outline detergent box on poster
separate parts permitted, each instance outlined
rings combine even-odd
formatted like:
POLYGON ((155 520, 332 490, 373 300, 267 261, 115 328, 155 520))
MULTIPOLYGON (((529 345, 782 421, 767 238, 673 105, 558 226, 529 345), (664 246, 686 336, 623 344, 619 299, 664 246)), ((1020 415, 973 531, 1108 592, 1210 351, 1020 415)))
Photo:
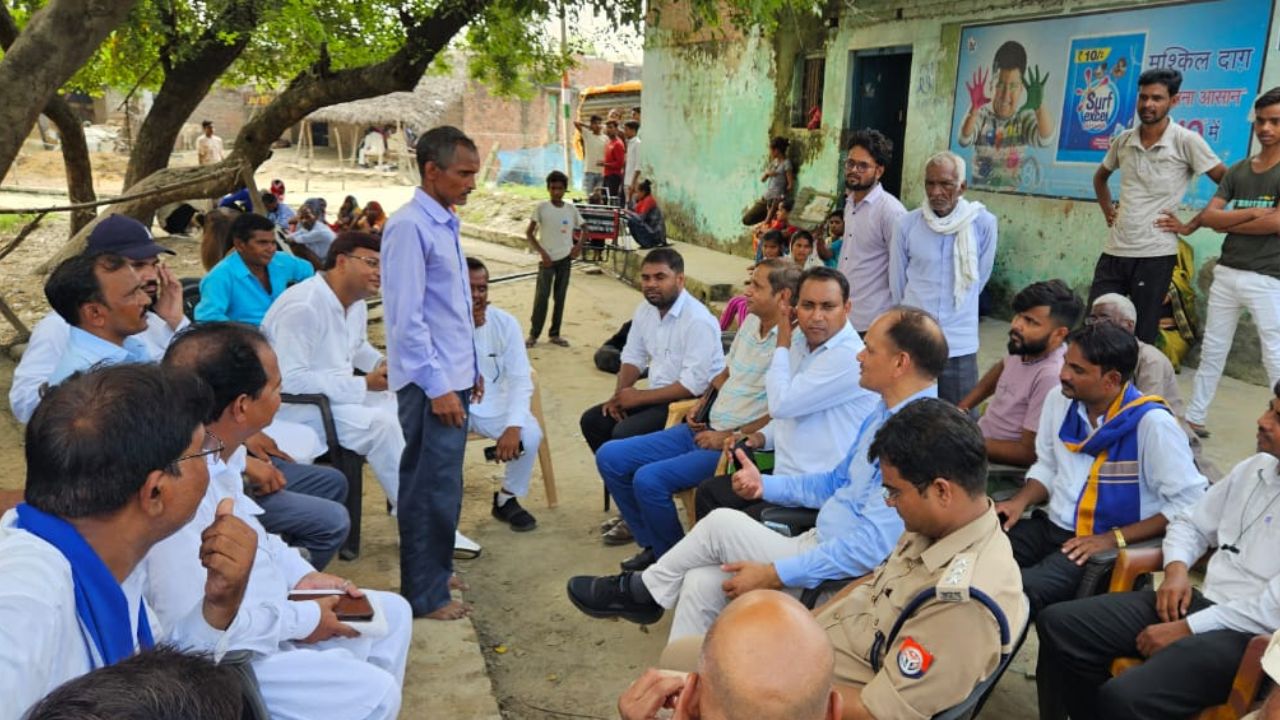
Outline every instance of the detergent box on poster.
POLYGON ((1103 158, 1113 137, 1132 125, 1135 114, 1138 76, 1141 72, 1146 42, 1146 32, 1074 39, 1070 45, 1060 133, 1056 158, 1058 162, 1078 162, 1095 164, 1103 158))

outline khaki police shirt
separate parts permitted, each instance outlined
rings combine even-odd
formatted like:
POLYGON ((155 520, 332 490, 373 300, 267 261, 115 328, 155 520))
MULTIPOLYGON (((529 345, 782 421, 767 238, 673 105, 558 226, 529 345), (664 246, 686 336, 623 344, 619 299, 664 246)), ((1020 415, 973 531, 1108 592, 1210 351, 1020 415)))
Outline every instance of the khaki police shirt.
POLYGON ((836 682, 861 687, 861 701, 877 720, 927 718, 962 701, 998 664, 1001 649, 998 624, 990 611, 976 600, 961 602, 928 601, 906 621, 891 646, 884 650, 882 670, 874 673, 869 656, 878 631, 887 636, 904 606, 924 589, 937 586, 955 556, 970 553, 973 567, 968 585, 989 594, 1004 611, 1014 637, 1024 624, 1021 575, 1005 533, 1001 529, 992 505, 984 515, 936 542, 914 532, 905 532, 892 554, 871 580, 817 616, 836 650, 836 682))

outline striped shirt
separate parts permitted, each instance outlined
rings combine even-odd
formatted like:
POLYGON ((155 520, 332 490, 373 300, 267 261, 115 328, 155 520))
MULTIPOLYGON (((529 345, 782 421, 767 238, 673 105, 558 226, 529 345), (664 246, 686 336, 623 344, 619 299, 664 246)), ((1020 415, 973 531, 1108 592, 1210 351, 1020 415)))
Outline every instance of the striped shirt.
POLYGON ((709 420, 712 428, 718 430, 730 430, 739 428, 765 415, 768 411, 765 378, 776 345, 777 335, 776 325, 762 338, 760 334, 760 319, 755 314, 748 314, 738 330, 726 359, 729 375, 723 384, 713 404, 709 420))

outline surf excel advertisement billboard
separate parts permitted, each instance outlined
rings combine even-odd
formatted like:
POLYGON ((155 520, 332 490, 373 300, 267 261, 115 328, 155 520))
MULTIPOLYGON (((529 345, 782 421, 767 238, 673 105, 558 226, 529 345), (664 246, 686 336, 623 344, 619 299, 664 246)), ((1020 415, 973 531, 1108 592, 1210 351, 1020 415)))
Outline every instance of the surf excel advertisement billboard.
MULTIPOLYGON (((1273 5, 1268 0, 1219 0, 968 27, 962 29, 949 149, 968 161, 971 188, 1056 197, 1093 199, 1092 177, 1115 135, 1134 126, 1139 74, 1148 68, 1171 68, 1183 73, 1183 83, 1170 118, 1201 135, 1227 165, 1247 156, 1250 133, 1248 118, 1259 87, 1273 5)), ((1217 186, 1203 177, 1189 189, 1186 203, 1198 206, 1208 202, 1217 186)))

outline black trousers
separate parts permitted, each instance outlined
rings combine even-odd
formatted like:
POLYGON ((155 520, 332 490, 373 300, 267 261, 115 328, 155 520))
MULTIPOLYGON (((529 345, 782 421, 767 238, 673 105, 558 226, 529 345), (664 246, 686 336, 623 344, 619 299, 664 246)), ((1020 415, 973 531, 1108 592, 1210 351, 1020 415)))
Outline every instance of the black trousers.
POLYGON ((587 409, 580 418, 580 429, 593 454, 607 441, 645 434, 663 429, 666 423, 668 404, 651 405, 631 410, 622 421, 616 421, 601 411, 603 403, 587 409))
POLYGON ((550 338, 556 338, 560 336, 566 298, 571 275, 572 257, 566 256, 549 267, 539 267, 535 290, 535 298, 530 323, 529 337, 535 339, 540 337, 546 318, 549 301, 554 297, 554 305, 549 332, 550 338))
MULTIPOLYGON (((1116 657, 1140 657, 1135 640, 1144 628, 1161 622, 1156 611, 1154 590, 1102 595, 1058 604, 1045 610, 1036 620, 1040 648, 1036 674, 1041 720, 1071 717, 1077 720, 1126 720, 1182 718, 1227 700, 1237 668, 1252 634, 1222 629, 1188 636, 1159 651, 1141 665, 1111 679, 1108 666, 1116 657)), ((1196 591, 1188 609, 1190 613, 1213 605, 1196 591)))
POLYGON ((1168 292, 1172 276, 1177 260, 1177 255, 1138 258, 1114 256, 1102 253, 1097 261, 1089 295, 1089 307, 1101 294, 1118 293, 1127 297, 1133 302, 1137 312, 1135 331, 1137 338, 1148 343, 1154 343, 1157 337, 1164 299, 1168 292))
POLYGON ((761 500, 747 500, 736 494, 732 488, 732 475, 717 475, 703 481, 697 488, 695 498, 696 519, 701 520, 713 510, 721 507, 740 510, 759 521, 764 510, 775 505, 761 500))
POLYGON ((1032 617, 1036 617, 1040 611, 1049 605, 1074 598, 1084 573, 1084 567, 1077 565, 1061 552, 1061 545, 1074 536, 1073 532, 1062 529, 1052 523, 1043 511, 1035 511, 1032 517, 1019 521, 1008 534, 1016 562, 1022 570, 1023 589, 1030 601, 1032 617))

